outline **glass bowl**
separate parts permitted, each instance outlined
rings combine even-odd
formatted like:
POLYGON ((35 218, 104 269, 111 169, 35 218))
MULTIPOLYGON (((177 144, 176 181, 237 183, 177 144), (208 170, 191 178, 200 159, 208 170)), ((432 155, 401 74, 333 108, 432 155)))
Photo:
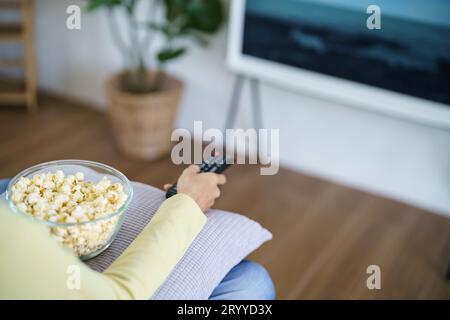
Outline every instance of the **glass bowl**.
POLYGON ((13 212, 26 216, 46 225, 53 236, 65 246, 71 248, 83 260, 91 259, 107 249, 114 239, 123 222, 124 217, 124 213, 132 199, 133 193, 132 185, 125 175, 119 171, 107 165, 96 162, 84 160, 57 160, 36 165, 24 170, 16 175, 9 183, 7 189, 5 196, 9 206, 13 212), (120 183, 126 196, 126 200, 118 210, 107 215, 89 221, 68 223, 66 222, 54 222, 38 218, 22 211, 15 205, 11 198, 12 194, 12 188, 21 177, 25 177, 31 179, 37 174, 50 173, 56 173, 59 169, 66 175, 74 175, 79 172, 84 174, 84 181, 97 183, 104 177, 108 178, 112 183, 120 183))

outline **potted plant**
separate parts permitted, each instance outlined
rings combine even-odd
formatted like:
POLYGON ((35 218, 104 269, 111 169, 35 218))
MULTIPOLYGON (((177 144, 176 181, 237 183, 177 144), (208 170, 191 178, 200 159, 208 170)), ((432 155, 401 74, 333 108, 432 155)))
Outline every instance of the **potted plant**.
POLYGON ((106 83, 107 97, 110 105, 109 112, 115 138, 120 150, 128 155, 145 159, 154 159, 169 151, 171 145, 170 137, 183 86, 180 80, 166 72, 167 64, 186 53, 186 39, 190 39, 202 45, 207 45, 208 36, 214 34, 223 22, 223 6, 221 0, 89 0, 86 9, 92 11, 102 8, 106 9, 112 38, 123 59, 123 69, 108 79, 106 83), (119 28, 119 21, 124 22, 125 30, 119 28), (155 38, 159 38, 159 46, 155 48, 155 38), (146 18, 141 18, 143 9, 146 13, 146 18), (121 15, 123 20, 117 20, 121 15))

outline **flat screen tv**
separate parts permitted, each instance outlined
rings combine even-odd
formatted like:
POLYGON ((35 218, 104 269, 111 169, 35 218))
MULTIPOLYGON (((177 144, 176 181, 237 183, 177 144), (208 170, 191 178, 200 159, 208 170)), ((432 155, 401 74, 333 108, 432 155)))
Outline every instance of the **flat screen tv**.
POLYGON ((232 0, 227 60, 229 65, 234 71, 256 77, 338 102, 389 114, 443 128, 450 129, 450 0, 379 0, 375 1, 357 0, 232 0), (374 3, 380 8, 379 29, 368 28, 367 19, 375 13, 367 8, 374 3))

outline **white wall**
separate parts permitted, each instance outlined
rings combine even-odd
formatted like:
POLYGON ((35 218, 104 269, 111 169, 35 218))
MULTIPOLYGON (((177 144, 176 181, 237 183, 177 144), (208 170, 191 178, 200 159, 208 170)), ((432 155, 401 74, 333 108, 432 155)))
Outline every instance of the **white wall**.
MULTIPOLYGON (((264 112, 264 123, 267 128, 280 128, 281 161, 283 165, 308 173, 400 200, 450 216, 450 132, 430 128, 301 95, 264 84, 261 89, 264 112)), ((40 87, 76 97, 102 107, 106 105, 103 93, 103 80, 120 67, 120 58, 112 43, 108 32, 104 14, 82 14, 82 31, 70 31, 65 28, 65 7, 82 1, 37 0, 37 30, 36 28, 39 81, 40 87)), ((172 65, 172 70, 186 81, 187 87, 179 115, 178 126, 192 129, 194 120, 203 120, 206 127, 222 127, 234 76, 225 68, 226 34, 225 29, 213 42, 208 49, 192 49, 186 57, 172 65)), ((244 110, 239 117, 239 125, 245 127, 251 126, 250 114, 244 110)), ((243 99, 243 109, 248 109, 248 94, 243 99)))

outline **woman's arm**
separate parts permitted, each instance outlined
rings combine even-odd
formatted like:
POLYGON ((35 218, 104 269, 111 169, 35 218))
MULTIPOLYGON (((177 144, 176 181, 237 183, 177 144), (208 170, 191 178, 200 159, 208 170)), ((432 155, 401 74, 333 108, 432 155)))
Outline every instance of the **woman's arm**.
POLYGON ((0 209, 0 299, 148 299, 163 282, 189 246, 206 222, 206 218, 198 206, 190 197, 180 194, 165 201, 148 225, 124 252, 103 274, 93 271, 79 260, 70 250, 63 247, 50 237, 46 228, 27 217, 18 216, 7 210, 6 206, 0 209))
POLYGON ((148 299, 165 280, 173 268, 177 264, 206 222, 206 217, 195 202, 188 195, 178 194, 164 202, 149 224, 144 229, 141 233, 116 261, 103 273, 112 284, 116 297, 120 299, 148 299))
POLYGON ((196 169, 191 167, 184 172, 179 181, 179 194, 165 201, 156 213, 151 221, 117 260, 103 273, 95 272, 84 264, 68 249, 64 248, 50 237, 45 227, 30 218, 13 214, 4 206, 0 206, 0 299, 148 299, 163 282, 205 224, 206 218, 201 209, 207 209, 217 196, 217 184, 225 183, 224 177, 217 175, 196 174, 196 169))

